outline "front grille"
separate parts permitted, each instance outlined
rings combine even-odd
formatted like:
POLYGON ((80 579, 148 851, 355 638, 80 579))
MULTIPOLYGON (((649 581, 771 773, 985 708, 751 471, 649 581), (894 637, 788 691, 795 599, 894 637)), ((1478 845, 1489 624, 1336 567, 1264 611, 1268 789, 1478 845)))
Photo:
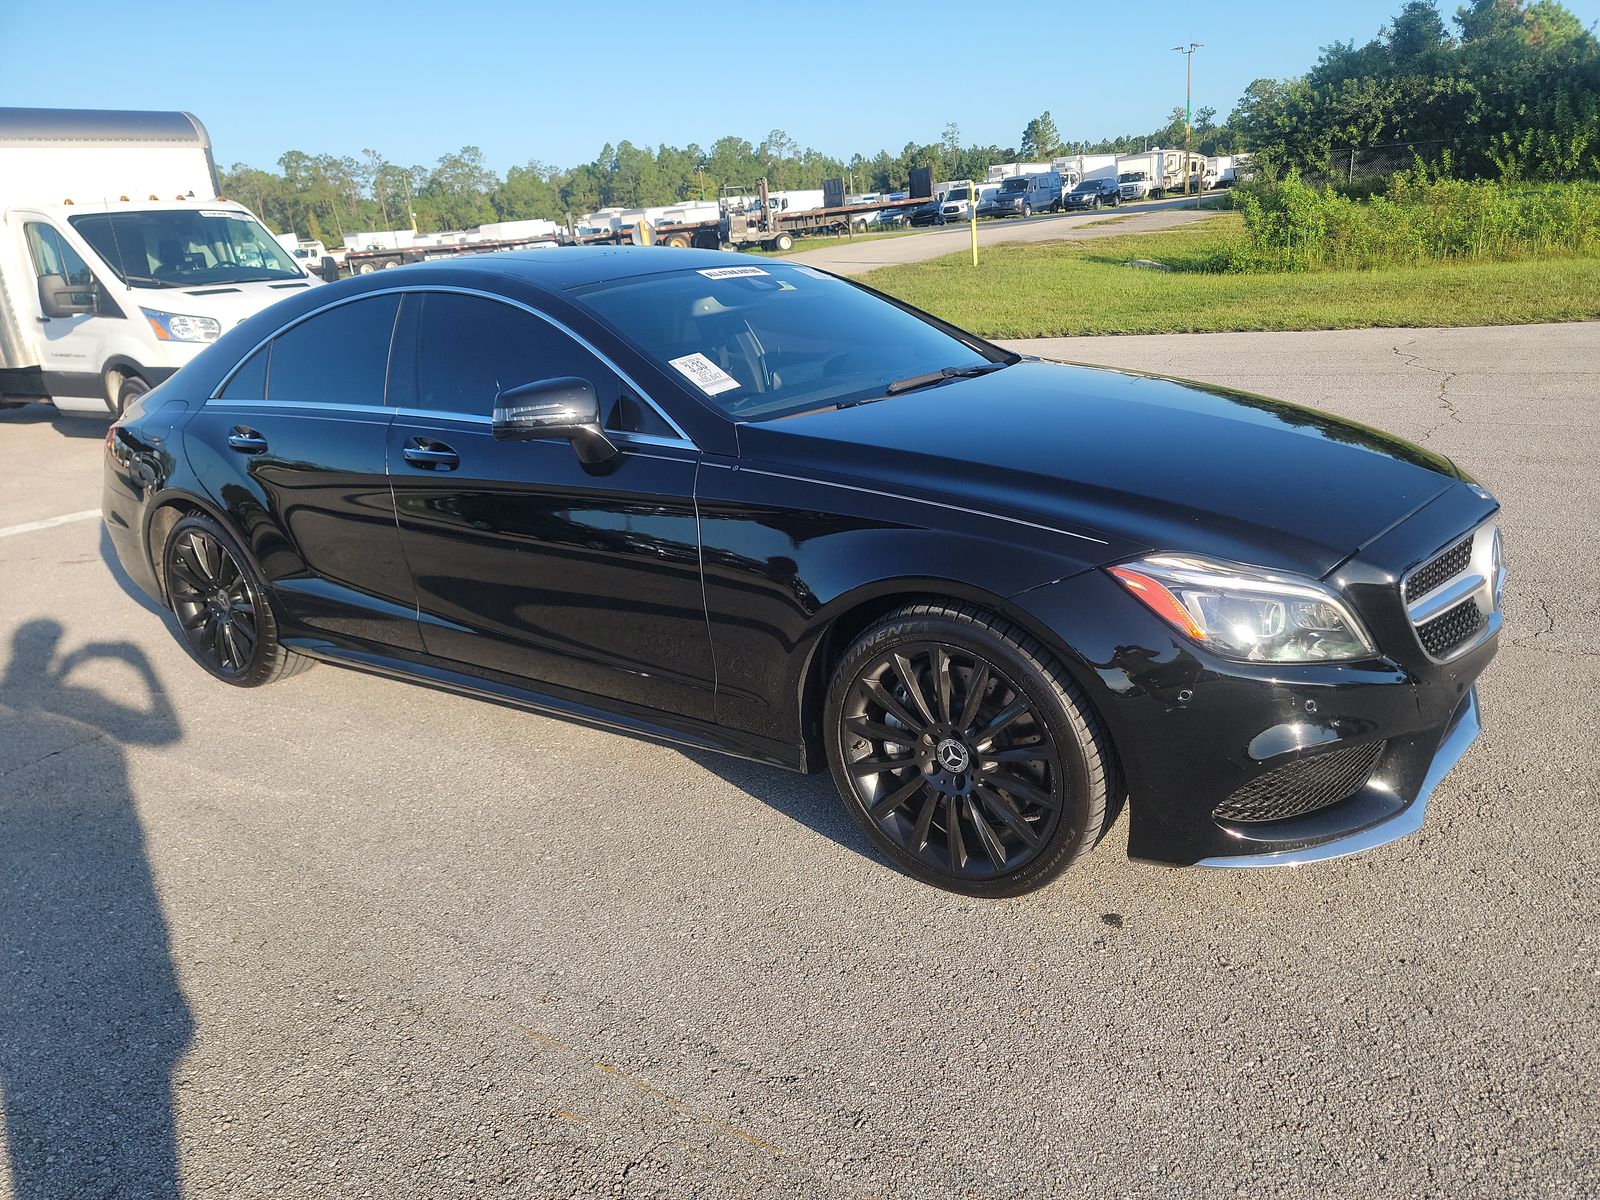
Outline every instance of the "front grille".
POLYGON ((1423 646, 1434 658, 1444 658, 1453 649, 1477 633, 1482 626, 1483 618, 1476 600, 1470 597, 1420 626, 1416 630, 1423 646))
POLYGON ((1406 581, 1404 599, 1409 602, 1426 595, 1442 584, 1462 573, 1470 563, 1473 541, 1473 536, 1468 536, 1415 571, 1406 581))
POLYGON ((1213 817, 1238 822, 1262 822, 1282 820, 1305 815, 1348 798, 1365 784, 1387 744, 1381 740, 1311 755, 1269 771, 1240 787, 1213 810, 1213 817))

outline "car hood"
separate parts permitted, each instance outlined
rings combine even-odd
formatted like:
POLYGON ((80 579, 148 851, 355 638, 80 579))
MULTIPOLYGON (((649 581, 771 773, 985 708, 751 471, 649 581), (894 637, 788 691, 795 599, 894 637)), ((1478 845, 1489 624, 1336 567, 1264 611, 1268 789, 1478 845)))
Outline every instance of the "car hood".
POLYGON ((1202 553, 1321 577, 1369 541, 1460 481, 1450 461, 1378 431, 1283 402, 1208 385, 1135 373, 1029 360, 978 378, 963 379, 850 408, 740 426, 741 457, 784 466, 797 474, 958 504, 1099 537, 1107 543, 1101 562, 1156 549, 1202 553))

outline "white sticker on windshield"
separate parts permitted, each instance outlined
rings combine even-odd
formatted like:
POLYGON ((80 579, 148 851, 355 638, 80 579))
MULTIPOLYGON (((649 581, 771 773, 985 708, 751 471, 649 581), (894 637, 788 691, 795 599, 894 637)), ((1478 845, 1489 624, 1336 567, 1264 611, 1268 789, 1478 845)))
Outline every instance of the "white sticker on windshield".
POLYGON ((803 265, 792 268, 797 272, 813 278, 828 280, 832 277, 826 273, 815 268, 803 265))
POLYGON ((718 279, 767 276, 768 272, 761 268, 753 266, 733 266, 720 268, 703 269, 696 272, 710 279, 718 279))
POLYGON ((217 218, 244 219, 244 214, 230 210, 199 210, 199 215, 203 217, 217 218))
POLYGON ((670 360, 670 364, 708 395, 716 395, 740 386, 737 380, 726 373, 702 354, 694 353, 689 355, 670 360))

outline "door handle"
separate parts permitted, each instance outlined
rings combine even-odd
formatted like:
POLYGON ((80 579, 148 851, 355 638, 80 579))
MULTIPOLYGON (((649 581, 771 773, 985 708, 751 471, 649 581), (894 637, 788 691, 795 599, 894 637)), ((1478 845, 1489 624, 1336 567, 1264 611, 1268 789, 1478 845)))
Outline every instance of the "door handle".
POLYGON ((403 450, 403 459, 412 465, 431 470, 452 470, 459 466, 459 454, 446 444, 428 439, 413 437, 403 450))
POLYGON ((241 426, 236 428, 227 438, 227 443, 231 449, 241 453, 250 454, 258 454, 268 450, 268 441, 256 431, 241 426))

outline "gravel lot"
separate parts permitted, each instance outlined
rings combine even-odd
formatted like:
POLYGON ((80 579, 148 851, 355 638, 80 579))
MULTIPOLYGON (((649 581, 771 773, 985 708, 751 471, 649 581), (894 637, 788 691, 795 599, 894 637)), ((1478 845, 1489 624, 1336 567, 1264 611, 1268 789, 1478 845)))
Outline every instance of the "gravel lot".
POLYGON ((1096 339, 1035 345, 1035 351, 1241 385, 1395 430, 1460 459, 1503 499, 1511 573, 1503 650, 1481 686, 1486 734, 1438 792, 1421 835, 1365 856, 1292 872, 1175 871, 1126 862, 1114 834, 1088 862, 1045 892, 1006 903, 961 899, 909 882, 876 860, 839 809, 828 781, 672 750, 328 667, 254 693, 215 685, 185 658, 159 614, 124 591, 94 518, 17 532, 19 526, 97 508, 103 424, 28 409, 0 416, 0 1083, 10 1155, 0 1155, 0 1195, 410 1197, 655 1195, 752 1197, 1133 1196, 1590 1197, 1600 1191, 1596 689, 1600 682, 1600 325, 1520 328, 1096 339))

